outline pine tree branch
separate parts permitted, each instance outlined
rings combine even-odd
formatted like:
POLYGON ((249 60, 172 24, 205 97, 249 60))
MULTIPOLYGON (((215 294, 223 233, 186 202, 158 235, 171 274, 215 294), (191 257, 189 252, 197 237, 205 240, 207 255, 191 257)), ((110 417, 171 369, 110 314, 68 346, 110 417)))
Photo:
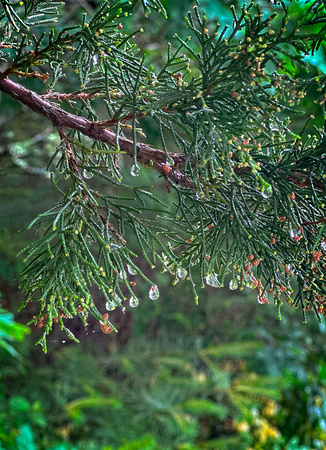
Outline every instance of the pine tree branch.
MULTIPOLYGON (((71 148, 69 140, 64 129, 57 127, 61 140, 64 142, 67 152, 69 163, 73 171, 78 178, 82 181, 82 177, 79 171, 78 167, 74 153, 71 148)), ((98 210, 97 206, 93 202, 87 201, 87 206, 94 210, 96 209, 102 223, 107 226, 111 233, 124 245, 126 244, 126 240, 122 238, 122 237, 115 228, 112 224, 108 223, 102 214, 98 210)), ((82 189, 82 193, 85 198, 87 198, 87 193, 82 189)))
MULTIPOLYGON (((0 74, 0 90, 6 93, 32 110, 48 118, 58 130, 65 128, 71 128, 93 139, 104 142, 116 149, 116 134, 106 127, 115 125, 116 121, 113 119, 98 121, 92 121, 85 118, 68 112, 48 101, 49 98, 67 99, 76 98, 90 98, 89 94, 58 94, 60 93, 40 95, 7 78, 0 74)), ((137 143, 137 161, 144 165, 149 165, 165 178, 168 192, 170 192, 168 179, 175 183, 184 187, 195 189, 195 185, 192 180, 181 172, 185 164, 185 155, 178 153, 169 153, 169 157, 174 161, 174 165, 167 167, 167 155, 161 150, 154 148, 147 144, 141 143, 137 143)), ((291 174, 287 175, 286 180, 302 188, 309 186, 310 181, 307 175, 296 170, 291 174)), ((132 157, 134 154, 134 146, 133 141, 123 137, 119 137, 118 142, 121 151, 132 157)), ((243 167, 234 167, 234 173, 239 174, 251 171, 251 167, 247 166, 243 167)), ((324 184, 316 180, 311 180, 315 189, 325 191, 324 184)), ((128 120, 132 117, 130 114, 121 120, 128 120)))
MULTIPOLYGON (((83 117, 68 112, 60 108, 34 92, 11 80, 0 76, 0 91, 6 93, 35 112, 48 118, 57 129, 70 128, 75 130, 93 139, 104 142, 113 147, 116 147, 116 137, 115 133, 108 129, 103 127, 103 121, 91 121, 83 117)), ((168 172, 166 169, 167 158, 165 153, 161 150, 153 148, 149 144, 137 143, 137 161, 144 165, 152 164, 150 166, 166 178, 167 177, 175 183, 190 188, 195 188, 194 184, 191 179, 182 174, 179 169, 184 165, 184 156, 177 153, 169 153, 169 157, 174 160, 174 165, 168 172)), ((118 139, 120 150, 132 157, 134 153, 134 148, 133 141, 122 137, 118 139)))

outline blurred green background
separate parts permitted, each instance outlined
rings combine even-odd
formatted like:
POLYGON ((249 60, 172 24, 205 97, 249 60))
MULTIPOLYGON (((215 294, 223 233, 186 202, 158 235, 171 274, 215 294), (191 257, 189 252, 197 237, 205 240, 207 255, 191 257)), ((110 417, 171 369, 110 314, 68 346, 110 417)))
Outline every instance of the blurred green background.
MULTIPOLYGON (((137 308, 127 307, 125 312, 115 311, 109 315, 120 333, 103 334, 97 321, 91 321, 86 329, 75 318, 69 326, 81 343, 68 342, 66 336, 55 330, 49 339, 47 356, 34 344, 41 330, 24 326, 36 311, 34 304, 19 313, 18 308, 23 299, 15 280, 21 269, 22 259, 15 256, 33 236, 30 232, 20 231, 38 214, 50 207, 58 197, 43 169, 58 143, 58 137, 47 122, 27 112, 7 96, 0 95, 0 384, 0 448, 21 450, 162 449, 326 449, 326 371, 325 324, 319 325, 312 315, 304 326, 299 312, 284 307, 282 322, 272 305, 259 305, 252 290, 231 291, 227 288, 217 289, 208 287, 201 292, 199 306, 195 306, 188 284, 180 282, 173 286, 170 275, 157 273, 142 263, 144 272, 159 285, 160 297, 155 303, 148 299, 148 288, 135 276, 140 303, 137 308)), ((126 31, 141 26, 146 30, 137 40, 145 48, 148 60, 155 65, 160 65, 167 41, 173 41, 174 32, 182 33, 183 19, 193 2, 167 0, 163 2, 168 12, 168 21, 156 14, 145 19, 140 9, 124 24, 126 31)), ((211 17, 225 23, 231 18, 230 3, 203 1, 201 3, 211 17)), ((68 2, 64 20, 80 15, 85 9, 91 14, 97 2, 68 2)), ((166 196, 164 185, 149 169, 143 169, 136 183, 149 184, 166 196)), ((321 70, 325 70, 324 48, 311 62, 321 70)), ((150 143, 156 144, 156 133, 145 121, 143 125, 150 143)), ((305 109, 309 115, 314 107, 313 93, 305 99, 305 109)), ((136 182, 130 175, 130 161, 120 162, 125 165, 125 181, 136 182)), ((40 89, 40 80, 28 80, 29 88, 40 89)), ((294 4, 293 15, 298 14, 303 6, 294 4)), ((95 301, 103 309, 104 299, 99 297, 95 301)))

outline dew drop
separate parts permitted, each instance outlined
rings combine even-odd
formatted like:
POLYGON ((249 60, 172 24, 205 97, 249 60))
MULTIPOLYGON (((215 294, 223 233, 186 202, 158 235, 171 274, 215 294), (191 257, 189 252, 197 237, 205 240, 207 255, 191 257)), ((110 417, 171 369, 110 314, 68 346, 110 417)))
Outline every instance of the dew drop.
POLYGON ((132 266, 128 265, 127 264, 127 269, 130 275, 137 275, 138 273, 132 266))
POLYGON ((138 306, 139 302, 138 298, 134 296, 132 296, 129 301, 129 305, 134 308, 138 306))
POLYGON ((92 178, 94 174, 90 171, 89 171, 86 169, 84 169, 83 173, 83 177, 87 179, 88 179, 92 178))
POLYGON ((209 273, 211 274, 207 274, 205 280, 206 280, 206 284, 210 286, 215 287, 217 288, 221 286, 221 284, 218 279, 217 276, 217 274, 213 273, 209 273))
POLYGON ((179 278, 177 276, 175 277, 174 278, 172 282, 172 286, 173 284, 174 286, 179 282, 179 278))
POLYGON ((183 268, 182 267, 178 267, 176 273, 177 277, 180 279, 185 279, 187 275, 187 271, 183 268))
POLYGON ((132 176, 139 176, 140 174, 140 168, 138 166, 134 165, 133 165, 131 169, 131 172, 130 172, 132 176))
POLYGON ((115 309, 115 306, 111 304, 108 302, 106 302, 105 306, 108 311, 111 311, 115 309))
POLYGON ((267 199, 271 197, 272 193, 272 188, 270 187, 263 189, 261 193, 262 197, 265 199, 267 199))
POLYGON ((110 247, 110 249, 109 249, 111 253, 117 253, 120 249, 121 247, 120 246, 115 244, 111 244, 110 247))
POLYGON ((157 300, 159 297, 159 290, 157 286, 152 286, 150 289, 149 294, 149 298, 152 300, 157 300))
POLYGON ((122 280, 126 278, 126 274, 124 270, 121 270, 118 275, 119 279, 123 279, 122 280))
POLYGON ((231 280, 229 284, 229 289, 232 290, 236 290, 238 288, 238 284, 236 280, 231 280))
POLYGON ((122 308, 123 308, 122 305, 122 300, 116 293, 115 291, 113 294, 112 292, 112 296, 113 302, 117 305, 118 305, 122 308))
POLYGON ((292 239, 297 236, 298 236, 298 234, 295 230, 291 229, 289 235, 290 233, 290 236, 292 239))

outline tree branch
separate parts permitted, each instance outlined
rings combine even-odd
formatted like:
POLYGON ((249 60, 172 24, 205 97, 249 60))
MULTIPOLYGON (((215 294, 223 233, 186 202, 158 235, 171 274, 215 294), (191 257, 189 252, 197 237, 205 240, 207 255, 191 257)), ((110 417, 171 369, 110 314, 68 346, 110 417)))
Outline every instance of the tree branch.
MULTIPOLYGON (((93 139, 104 142, 112 147, 116 148, 116 134, 107 128, 103 128, 103 121, 91 121, 83 117, 68 112, 48 101, 42 96, 0 75, 0 91, 4 92, 10 96, 39 114, 48 118, 58 130, 67 127, 75 130, 93 139)), ((170 158, 174 160, 174 165, 168 173, 165 168, 167 160, 166 155, 162 150, 153 148, 147 144, 137 143, 137 161, 144 165, 150 165, 158 172, 166 178, 167 177, 172 181, 185 187, 195 188, 194 183, 179 170, 184 164, 184 156, 177 153, 169 153, 170 158)), ((134 146, 133 141, 119 136, 118 141, 120 150, 132 157, 134 153, 134 146)))
MULTIPOLYGON (((52 97, 49 94, 39 95, 17 83, 14 82, 0 73, 0 90, 6 93, 32 110, 48 118, 58 130, 67 127, 75 130, 95 140, 102 141, 115 148, 117 147, 116 138, 116 134, 106 127, 115 125, 117 121, 112 119, 100 121, 91 121, 83 117, 68 112, 55 105, 47 100, 52 97)), ((154 148, 147 144, 141 143, 137 143, 137 161, 144 165, 149 165, 159 173, 167 180, 168 179, 179 185, 190 188, 195 189, 195 185, 193 181, 182 173, 180 169, 184 168, 185 160, 185 156, 180 153, 169 153, 169 157, 174 161, 174 165, 167 170, 167 158, 165 153, 161 150, 154 148)), ((309 179, 307 175, 296 171, 287 176, 287 180, 299 187, 305 187, 309 185, 309 179)), ((120 150, 132 157, 134 156, 134 146, 133 141, 119 136, 118 141, 120 150)), ((56 93, 51 95, 58 100, 72 98, 72 94, 60 94, 56 93)), ((312 183, 315 188, 319 190, 326 191, 322 182, 313 179, 312 183)), ((239 174, 243 172, 251 171, 251 167, 235 167, 234 171, 239 174)), ((73 94, 74 98, 91 98, 90 94, 73 94)), ((126 116, 124 120, 128 120, 130 116, 126 116)))

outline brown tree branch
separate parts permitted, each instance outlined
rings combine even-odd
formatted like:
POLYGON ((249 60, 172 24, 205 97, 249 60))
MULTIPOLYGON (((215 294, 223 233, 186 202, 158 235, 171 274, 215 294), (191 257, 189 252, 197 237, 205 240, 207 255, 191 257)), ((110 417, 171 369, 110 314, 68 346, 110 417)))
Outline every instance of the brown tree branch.
MULTIPOLYGON (((17 83, 0 75, 0 91, 4 92, 10 96, 39 114, 48 118, 57 129, 68 128, 73 129, 93 139, 104 142, 112 147, 116 148, 116 134, 107 128, 103 128, 103 121, 91 121, 83 117, 68 112, 55 105, 41 96, 17 83)), ((195 188, 193 181, 187 177, 179 170, 184 164, 184 155, 176 153, 170 153, 169 156, 174 160, 174 164, 169 173, 166 172, 165 167, 167 161, 166 154, 161 150, 153 148, 147 144, 141 143, 137 143, 137 161, 144 165, 150 164, 155 170, 175 183, 190 188, 195 188)), ((118 141, 120 150, 132 157, 134 153, 134 146, 133 141, 119 136, 118 141)))
MULTIPOLYGON (((57 129, 70 128, 75 130, 95 140, 102 141, 115 148, 117 147, 116 138, 116 134, 106 127, 115 125, 117 121, 115 119, 111 119, 100 121, 91 121, 83 117, 68 112, 48 101, 51 95, 59 99, 72 99, 72 94, 51 94, 39 95, 17 83, 13 82, 3 74, 0 73, 0 90, 6 93, 32 110, 48 118, 57 129)), ((168 179, 179 185, 190 188, 195 189, 195 183, 180 171, 185 166, 185 155, 178 153, 169 153, 169 157, 174 161, 174 165, 167 170, 167 159, 166 154, 162 150, 156 149, 147 144, 141 143, 137 143, 137 160, 140 164, 149 165, 163 176, 167 180, 168 179)), ((296 171, 287 176, 287 180, 299 187, 308 187, 310 180, 306 174, 296 171)), ((134 146, 133 141, 119 136, 118 141, 120 150, 130 156, 134 157, 134 146)), ((323 183, 317 180, 313 180, 312 183, 315 189, 325 191, 325 187, 323 183)), ((251 171, 251 167, 244 167, 238 168, 234 168, 235 173, 240 173, 251 171)), ((90 98, 89 94, 76 94, 75 98, 90 98)), ((127 120, 132 116, 126 116, 123 120, 127 120)))
POLYGON ((326 218, 321 218, 321 219, 314 221, 308 222, 304 222, 299 225, 303 226, 307 226, 316 225, 320 223, 324 223, 326 222, 326 218))

